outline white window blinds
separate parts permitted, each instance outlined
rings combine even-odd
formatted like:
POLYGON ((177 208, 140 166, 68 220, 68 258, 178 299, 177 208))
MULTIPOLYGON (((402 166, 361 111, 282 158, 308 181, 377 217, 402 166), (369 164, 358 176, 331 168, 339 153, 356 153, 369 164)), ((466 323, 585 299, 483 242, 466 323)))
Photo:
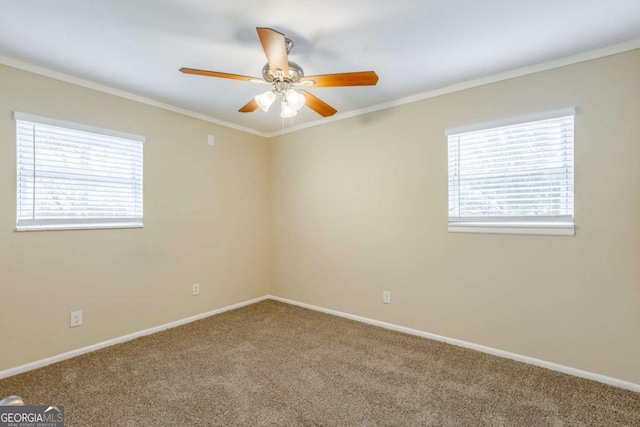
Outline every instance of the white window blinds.
POLYGON ((143 227, 143 137, 105 130, 15 112, 17 135, 17 230, 25 230, 79 228, 143 227))
POLYGON ((574 111, 562 110, 562 114, 538 120, 462 132, 448 131, 449 213, 449 227, 451 231, 467 231, 463 227, 519 227, 539 230, 543 228, 565 230, 548 234, 573 234, 574 192, 574 111))

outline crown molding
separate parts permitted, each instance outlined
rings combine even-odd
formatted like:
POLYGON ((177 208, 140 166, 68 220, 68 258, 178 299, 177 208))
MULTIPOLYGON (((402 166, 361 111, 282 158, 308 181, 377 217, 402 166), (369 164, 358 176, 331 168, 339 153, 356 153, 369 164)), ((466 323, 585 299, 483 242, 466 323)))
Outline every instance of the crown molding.
POLYGON ((623 42, 565 57, 496 74, 473 79, 414 95, 360 109, 354 110, 318 120, 301 124, 282 130, 271 132, 264 132, 231 123, 189 110, 119 89, 32 64, 10 57, 0 55, 0 64, 94 90, 149 105, 208 122, 265 138, 271 138, 317 126, 415 102, 485 85, 549 70, 605 57, 640 48, 640 38, 623 42))
POLYGON ((638 38, 577 54, 511 70, 462 82, 414 95, 360 109, 334 115, 330 117, 294 126, 281 131, 267 133, 266 137, 270 138, 329 123, 411 103, 493 83, 579 63, 601 58, 640 48, 640 38, 638 38))
POLYGON ((32 64, 10 57, 0 55, 0 64, 47 77, 104 93, 174 112, 183 115, 219 125, 247 133, 263 137, 267 137, 266 133, 247 127, 241 126, 186 109, 129 92, 91 81, 73 76, 68 74, 32 64))

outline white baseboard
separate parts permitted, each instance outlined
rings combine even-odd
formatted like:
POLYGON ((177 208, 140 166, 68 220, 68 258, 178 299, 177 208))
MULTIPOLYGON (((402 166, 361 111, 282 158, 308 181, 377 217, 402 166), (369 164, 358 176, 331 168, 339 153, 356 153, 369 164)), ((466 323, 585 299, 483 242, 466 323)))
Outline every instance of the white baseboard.
POLYGON ((369 324, 387 329, 401 332, 442 342, 461 347, 537 366, 578 377, 596 381, 602 383, 616 387, 640 393, 640 385, 626 381, 578 369, 514 353, 469 342, 426 332, 397 325, 313 305, 275 296, 269 295, 268 298, 274 300, 308 309, 325 313, 369 324))
POLYGON ((421 337, 427 338, 501 357, 518 361, 574 376, 592 380, 616 387, 640 393, 640 385, 626 381, 530 357, 465 341, 426 332, 364 317, 317 306, 271 295, 260 297, 224 307, 123 336, 81 348, 5 370, 0 372, 0 379, 12 376, 107 347, 206 318, 218 314, 269 299, 304 308, 329 314, 372 325, 421 337))
POLYGON ((239 308, 259 302, 269 298, 268 296, 264 296, 231 305, 165 324, 112 339, 57 355, 9 369, 0 372, 0 379, 6 378, 12 376, 42 367, 57 362, 61 361, 117 344, 132 340, 137 338, 179 326, 231 310, 239 308))

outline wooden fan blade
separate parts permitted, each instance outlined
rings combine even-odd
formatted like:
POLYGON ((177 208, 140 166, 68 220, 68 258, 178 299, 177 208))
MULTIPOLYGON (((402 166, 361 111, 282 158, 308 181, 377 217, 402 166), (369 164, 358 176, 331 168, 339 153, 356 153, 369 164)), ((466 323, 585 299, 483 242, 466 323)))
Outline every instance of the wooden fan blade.
POLYGON ((246 76, 235 74, 225 73, 213 71, 203 70, 188 68, 180 68, 181 73, 207 76, 246 81, 263 80, 258 78, 246 76))
POLYGON ((276 75, 278 69, 282 70, 285 76, 289 77, 288 62, 288 57, 286 47, 285 35, 270 28, 262 28, 258 27, 256 29, 268 62, 271 71, 276 75))
POLYGON ((258 107, 258 105, 255 99, 253 99, 250 101, 238 110, 238 111, 243 113, 247 113, 255 111, 258 107))
POLYGON ((363 71, 359 72, 355 72, 310 76, 306 76, 300 79, 301 82, 314 82, 308 85, 310 87, 327 87, 350 86, 357 86, 376 85, 378 81, 378 75, 373 71, 363 71))
POLYGON ((305 96, 305 104, 310 108, 316 112, 324 117, 332 116, 338 111, 323 101, 306 91, 302 90, 297 91, 305 96))

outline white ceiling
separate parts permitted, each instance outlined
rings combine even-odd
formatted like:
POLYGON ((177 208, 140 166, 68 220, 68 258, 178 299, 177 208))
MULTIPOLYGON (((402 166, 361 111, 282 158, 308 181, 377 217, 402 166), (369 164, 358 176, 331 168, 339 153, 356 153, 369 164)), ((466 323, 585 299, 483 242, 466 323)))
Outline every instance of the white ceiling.
MULTIPOLYGON (((258 84, 182 74, 177 70, 181 67, 198 68, 259 77, 266 60, 255 30, 259 26, 270 27, 282 32, 296 44, 289 58, 303 67, 307 75, 375 69, 380 79, 377 86, 308 89, 344 114, 462 82, 640 38, 640 0, 326 0, 322 1, 188 0, 0 0, 0 55, 12 58, 142 96, 260 132, 273 133, 284 126, 275 107, 270 112, 238 113, 238 108, 269 87, 258 84)), ((306 107, 285 127, 305 125, 322 119, 306 107)))

